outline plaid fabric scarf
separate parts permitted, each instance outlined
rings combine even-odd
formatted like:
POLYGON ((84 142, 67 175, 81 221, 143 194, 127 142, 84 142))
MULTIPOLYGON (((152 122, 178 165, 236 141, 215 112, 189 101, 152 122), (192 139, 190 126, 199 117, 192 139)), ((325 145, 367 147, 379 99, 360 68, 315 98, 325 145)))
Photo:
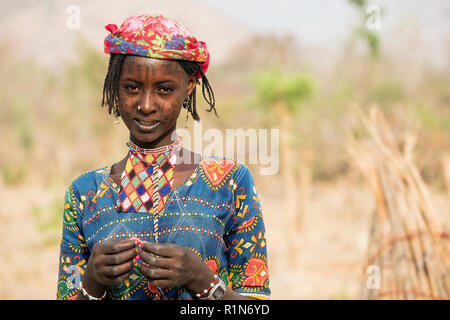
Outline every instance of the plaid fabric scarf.
POLYGON ((182 141, 179 136, 176 141, 169 145, 154 149, 143 149, 137 146, 130 141, 127 144, 130 150, 124 171, 121 176, 121 181, 117 205, 119 212, 153 212, 155 218, 157 231, 157 219, 158 215, 164 208, 165 201, 172 188, 174 169, 177 157, 176 155, 182 147, 182 141))

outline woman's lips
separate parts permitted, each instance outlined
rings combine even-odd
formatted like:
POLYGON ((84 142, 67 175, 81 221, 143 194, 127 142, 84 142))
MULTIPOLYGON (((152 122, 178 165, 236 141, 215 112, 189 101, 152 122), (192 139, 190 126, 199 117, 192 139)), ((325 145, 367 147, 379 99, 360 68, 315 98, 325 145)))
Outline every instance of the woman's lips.
POLYGON ((156 120, 146 120, 134 119, 138 127, 143 131, 151 131, 158 127, 160 125, 160 121, 156 120))

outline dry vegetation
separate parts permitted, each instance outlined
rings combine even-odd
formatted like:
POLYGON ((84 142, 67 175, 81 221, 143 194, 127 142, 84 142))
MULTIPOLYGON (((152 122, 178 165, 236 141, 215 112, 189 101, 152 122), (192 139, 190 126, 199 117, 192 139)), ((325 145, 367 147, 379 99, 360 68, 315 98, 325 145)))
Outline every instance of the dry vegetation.
POLYGON ((437 216, 428 189, 415 166, 414 151, 417 135, 413 132, 406 132, 401 140, 393 135, 393 131, 387 123, 385 118, 376 106, 372 106, 368 117, 356 107, 356 114, 368 132, 369 138, 359 142, 353 141, 349 143, 348 149, 355 162, 366 178, 371 188, 377 204, 371 218, 369 248, 364 269, 372 272, 376 278, 370 279, 362 286, 363 293, 362 297, 368 299, 450 299, 450 237, 445 226, 449 216, 443 212, 437 216))
MULTIPOLYGON (((348 50, 332 70, 325 72, 305 59, 298 62, 303 53, 289 38, 273 38, 263 40, 260 36, 247 43, 255 54, 248 64, 250 50, 241 50, 222 65, 211 70, 210 79, 216 93, 220 120, 204 111, 207 107, 199 106, 204 128, 281 128, 280 139, 286 139, 280 150, 283 164, 277 176, 259 176, 256 166, 252 166, 264 213, 267 231, 272 294, 274 299, 358 299, 368 276, 365 272, 372 216, 381 203, 371 187, 355 166, 353 159, 361 159, 371 154, 358 150, 350 157, 346 148, 352 136, 359 142, 370 137, 354 116, 349 106, 357 102, 365 112, 370 102, 378 103, 393 131, 393 137, 403 137, 404 133, 414 129, 417 133, 415 144, 408 156, 416 169, 415 176, 428 191, 427 205, 432 205, 439 218, 436 222, 443 231, 448 230, 450 207, 450 77, 449 70, 415 69, 416 78, 412 82, 403 66, 389 57, 371 58, 348 50), (273 89, 273 83, 261 83, 271 71, 286 76, 287 82, 300 80, 294 91, 307 87, 305 94, 300 97, 280 89, 280 98, 265 97, 260 89, 266 85, 273 89), (281 108, 273 108, 277 101, 284 101, 288 104, 281 108), (267 44, 280 50, 275 53, 266 51, 267 44)), ((82 172, 116 162, 124 156, 127 133, 123 126, 115 126, 113 117, 100 107, 100 96, 107 63, 105 55, 78 43, 79 60, 58 73, 51 72, 30 61, 17 61, 6 48, 1 48, 0 133, 2 140, 0 151, 0 232, 2 239, 0 249, 0 299, 55 299, 63 196, 67 185, 82 172)), ((396 197, 398 192, 385 187, 385 196, 396 197)), ((385 240, 369 241, 378 248, 385 240)), ((408 277, 410 271, 404 271, 401 277, 408 277)))

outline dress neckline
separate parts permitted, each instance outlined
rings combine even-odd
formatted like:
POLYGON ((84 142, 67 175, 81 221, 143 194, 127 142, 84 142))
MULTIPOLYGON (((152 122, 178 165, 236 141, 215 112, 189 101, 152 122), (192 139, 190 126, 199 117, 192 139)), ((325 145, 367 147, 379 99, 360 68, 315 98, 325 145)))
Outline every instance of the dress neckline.
MULTIPOLYGON (((112 190, 117 194, 119 193, 120 189, 119 185, 114 181, 110 175, 112 167, 115 164, 112 164, 105 167, 104 177, 103 175, 103 181, 110 184, 112 190)), ((200 155, 201 159, 200 161, 197 165, 188 178, 185 179, 180 185, 175 188, 171 189, 169 196, 170 197, 172 193, 173 193, 179 189, 185 188, 190 186, 186 185, 186 184, 193 176, 195 173, 198 177, 200 167, 204 157, 200 155)))

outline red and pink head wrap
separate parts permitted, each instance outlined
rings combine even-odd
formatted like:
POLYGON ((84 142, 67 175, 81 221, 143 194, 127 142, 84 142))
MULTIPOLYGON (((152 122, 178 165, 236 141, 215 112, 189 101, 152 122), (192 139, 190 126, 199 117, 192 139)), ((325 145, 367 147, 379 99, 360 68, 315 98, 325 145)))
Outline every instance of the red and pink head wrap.
POLYGON ((110 24, 105 27, 111 33, 104 39, 104 47, 105 53, 114 54, 126 54, 144 56, 152 58, 161 59, 193 61, 200 63, 203 73, 208 70, 210 56, 205 42, 199 41, 184 27, 177 22, 161 15, 148 13, 141 15, 128 17, 119 28, 114 24, 110 24))

